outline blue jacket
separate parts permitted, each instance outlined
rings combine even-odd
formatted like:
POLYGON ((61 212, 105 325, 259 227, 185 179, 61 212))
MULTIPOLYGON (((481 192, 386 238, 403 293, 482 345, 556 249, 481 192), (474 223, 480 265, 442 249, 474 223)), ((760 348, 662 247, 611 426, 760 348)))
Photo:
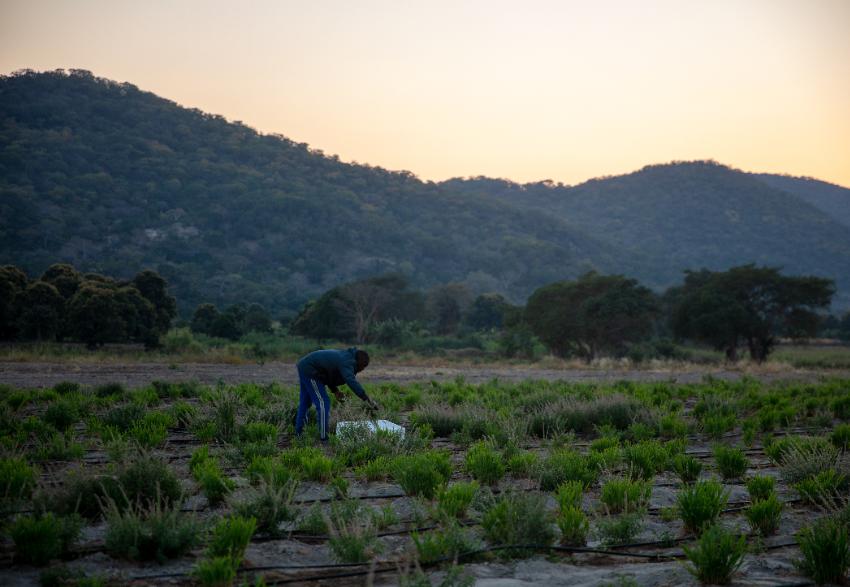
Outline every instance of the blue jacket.
POLYGON ((297 366, 299 373, 309 378, 320 382, 335 390, 340 385, 345 384, 361 399, 368 399, 365 390, 355 377, 356 369, 356 360, 355 356, 357 349, 353 347, 346 350, 321 350, 315 351, 299 359, 297 366))

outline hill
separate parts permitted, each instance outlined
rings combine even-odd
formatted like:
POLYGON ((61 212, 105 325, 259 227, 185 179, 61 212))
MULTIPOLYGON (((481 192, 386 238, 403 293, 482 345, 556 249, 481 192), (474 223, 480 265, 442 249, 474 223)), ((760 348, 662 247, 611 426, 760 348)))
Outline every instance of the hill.
POLYGON ((279 135, 263 135, 240 123, 179 105, 132 86, 98 78, 86 71, 25 73, 0 78, 0 263, 16 263, 34 275, 60 260, 84 269, 128 278, 142 268, 155 268, 169 281, 183 313, 203 301, 225 304, 244 301, 258 302, 278 313, 291 314, 307 300, 342 282, 386 272, 402 272, 418 287, 463 280, 476 291, 498 291, 519 302, 540 285, 592 270, 625 273, 657 289, 680 281, 683 268, 720 268, 751 262, 781 265, 789 272, 837 277, 843 292, 850 291, 850 229, 788 189, 779 189, 762 178, 709 162, 656 165, 628 175, 603 178, 572 187, 546 182, 523 184, 484 178, 425 183, 409 173, 347 163, 279 135))
MULTIPOLYGON (((441 185, 421 181, 409 173, 345 163, 280 136, 262 135, 243 125, 165 100, 132 86, 97 78, 83 71, 16 74, 0 79, 0 263, 15 263, 36 275, 56 261, 70 262, 85 270, 128 276, 143 267, 155 268, 170 282, 184 312, 203 300, 222 304, 254 300, 277 312, 289 312, 332 286, 359 277, 392 271, 403 272, 419 287, 464 279, 480 290, 500 291, 520 301, 538 285, 591 270, 614 271, 622 262, 622 252, 561 220, 533 210, 520 211, 486 196, 459 196, 441 185)), ((637 255, 627 254, 634 267, 642 266, 637 255)))
POLYGON ((785 191, 804 200, 823 211, 846 226, 850 227, 850 189, 816 179, 774 174, 755 174, 758 178, 772 187, 785 191))

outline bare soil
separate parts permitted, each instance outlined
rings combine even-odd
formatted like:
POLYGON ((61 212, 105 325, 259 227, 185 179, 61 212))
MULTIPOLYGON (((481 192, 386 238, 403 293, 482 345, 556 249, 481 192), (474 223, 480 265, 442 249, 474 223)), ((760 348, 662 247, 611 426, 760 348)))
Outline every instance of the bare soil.
MULTIPOLYGON (((384 364, 370 366, 361 376, 363 383, 406 383, 435 380, 440 381, 461 377, 470 383, 481 383, 495 379, 510 382, 532 379, 543 380, 562 380, 575 382, 650 381, 665 381, 683 383, 699 382, 706 376, 727 380, 737 380, 747 375, 764 381, 789 380, 816 381, 825 377, 850 377, 850 371, 774 370, 713 368, 707 367, 644 369, 601 368, 587 369, 560 369, 542 368, 531 365, 496 367, 490 365, 476 366, 418 366, 384 364)), ((20 387, 50 387, 62 381, 71 381, 87 385, 95 385, 117 382, 129 387, 144 386, 155 380, 172 382, 183 381, 195 381, 202 384, 254 382, 296 384, 296 372, 293 364, 281 362, 258 364, 163 363, 119 362, 96 363, 48 362, 0 362, 0 383, 20 387)))

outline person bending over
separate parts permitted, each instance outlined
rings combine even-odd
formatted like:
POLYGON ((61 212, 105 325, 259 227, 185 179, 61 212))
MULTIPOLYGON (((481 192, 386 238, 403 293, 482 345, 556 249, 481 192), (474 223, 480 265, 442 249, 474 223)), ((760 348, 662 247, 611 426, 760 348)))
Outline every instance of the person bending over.
POLYGON ((330 422, 330 402, 325 387, 329 387, 339 401, 344 401, 338 386, 345 384, 361 399, 374 409, 378 407, 375 401, 369 398, 361 384, 356 380, 356 375, 369 365, 369 356, 366 352, 353 347, 346 350, 320 350, 310 353, 298 360, 296 365, 300 384, 300 399, 296 419, 295 432, 298 437, 302 434, 308 409, 313 404, 316 409, 321 440, 327 441, 330 422))

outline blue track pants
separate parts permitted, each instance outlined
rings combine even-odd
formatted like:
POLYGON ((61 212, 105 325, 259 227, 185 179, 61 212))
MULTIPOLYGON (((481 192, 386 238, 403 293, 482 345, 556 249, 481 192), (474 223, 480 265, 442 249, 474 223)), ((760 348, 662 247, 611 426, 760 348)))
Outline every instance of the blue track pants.
POLYGON ((327 393, 324 384, 314 379, 308 377, 299 370, 298 371, 300 386, 300 400, 296 418, 295 429, 296 435, 300 435, 303 431, 307 413, 311 405, 315 406, 318 419, 318 427, 320 432, 321 440, 327 440, 330 421, 330 412, 331 404, 327 393))

